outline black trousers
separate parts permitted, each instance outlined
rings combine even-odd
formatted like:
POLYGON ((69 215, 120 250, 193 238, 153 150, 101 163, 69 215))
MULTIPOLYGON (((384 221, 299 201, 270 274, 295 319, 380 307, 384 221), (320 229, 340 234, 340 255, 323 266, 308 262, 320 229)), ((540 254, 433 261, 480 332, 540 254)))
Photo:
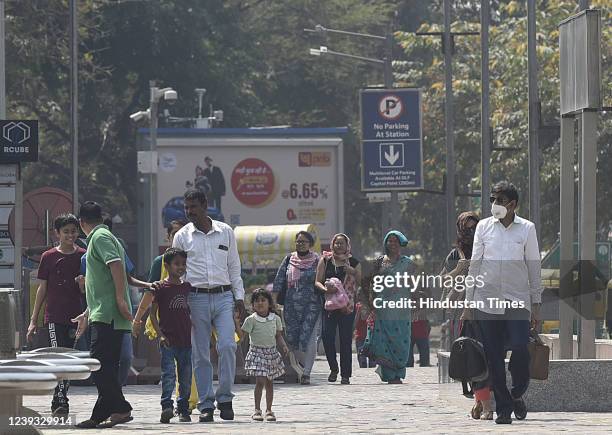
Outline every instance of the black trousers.
MULTIPOLYGON (((47 326, 49 335, 50 347, 62 347, 73 348, 75 343, 76 330, 76 326, 50 322, 47 326)), ((69 381, 65 380, 64 381, 60 381, 54 391, 51 407, 52 412, 61 407, 68 407, 68 397, 69 381)))
POLYGON ((127 331, 119 330, 115 330, 112 324, 108 324, 100 322, 93 322, 90 324, 91 332, 91 357, 99 360, 101 364, 101 368, 97 371, 92 372, 92 377, 98 391, 98 398, 92 412, 91 419, 97 422, 102 422, 115 413, 125 413, 131 411, 132 407, 124 398, 121 387, 118 380, 118 370, 123 336, 127 331))
POLYGON ((336 331, 338 329, 340 349, 340 375, 344 378, 350 378, 352 375, 352 342, 355 313, 345 314, 341 313, 339 309, 331 312, 326 311, 323 315, 323 342, 327 360, 331 371, 338 371, 338 363, 336 357, 336 347, 335 343, 336 331))
POLYGON ((510 415, 513 410, 513 399, 519 399, 526 391, 529 384, 529 366, 530 358, 528 350, 530 323, 530 312, 525 309, 506 309, 506 314, 490 314, 475 309, 475 318, 479 323, 482 333, 484 348, 490 371, 490 379, 493 387, 496 404, 496 413, 510 415), (512 388, 509 392, 506 383, 506 374, 505 359, 508 347, 512 352, 508 368, 512 378, 512 388))

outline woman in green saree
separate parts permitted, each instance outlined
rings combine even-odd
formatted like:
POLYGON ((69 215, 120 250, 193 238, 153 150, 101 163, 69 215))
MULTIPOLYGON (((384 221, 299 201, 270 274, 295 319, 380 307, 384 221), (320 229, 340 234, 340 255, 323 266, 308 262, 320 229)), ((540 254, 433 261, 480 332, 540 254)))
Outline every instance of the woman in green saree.
MULTIPOLYGON (((406 365, 409 357, 411 334, 411 310, 406 304, 405 308, 389 308, 385 302, 394 301, 407 301, 411 296, 411 288, 394 286, 389 287, 384 285, 381 291, 373 285, 371 295, 373 311, 368 322, 368 332, 363 351, 378 364, 376 371, 382 381, 391 384, 400 384, 406 373, 406 365)), ((384 239, 384 245, 385 255, 376 260, 374 276, 379 275, 384 276, 389 275, 394 276, 398 273, 402 275, 406 272, 410 274, 414 272, 414 265, 408 257, 401 254, 401 247, 406 246, 408 242, 407 238, 399 231, 394 230, 387 233, 384 239)), ((377 282, 384 283, 384 279, 377 278, 377 282)))

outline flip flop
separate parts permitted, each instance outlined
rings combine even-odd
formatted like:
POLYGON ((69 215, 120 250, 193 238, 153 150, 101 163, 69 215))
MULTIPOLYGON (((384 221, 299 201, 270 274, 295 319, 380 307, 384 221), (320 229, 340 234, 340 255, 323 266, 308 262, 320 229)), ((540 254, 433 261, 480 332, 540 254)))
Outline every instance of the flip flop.
POLYGON ((119 424, 127 423, 128 422, 133 420, 133 418, 131 415, 127 415, 114 420, 110 419, 106 422, 100 424, 96 427, 101 429, 106 428, 111 428, 119 424))

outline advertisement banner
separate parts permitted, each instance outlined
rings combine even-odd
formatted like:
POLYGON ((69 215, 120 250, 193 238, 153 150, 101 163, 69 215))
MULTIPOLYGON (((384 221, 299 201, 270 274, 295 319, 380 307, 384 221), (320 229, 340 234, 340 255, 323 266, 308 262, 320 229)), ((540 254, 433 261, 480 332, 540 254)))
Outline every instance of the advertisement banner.
POLYGON ((199 188, 207 192, 209 213, 214 218, 219 218, 232 226, 259 225, 316 224, 323 244, 328 243, 333 234, 341 230, 342 181, 340 150, 342 142, 341 138, 295 138, 169 137, 163 136, 158 139, 159 168, 158 173, 158 205, 160 209, 159 241, 162 246, 165 240, 165 226, 172 220, 183 216, 183 193, 190 188, 199 188))

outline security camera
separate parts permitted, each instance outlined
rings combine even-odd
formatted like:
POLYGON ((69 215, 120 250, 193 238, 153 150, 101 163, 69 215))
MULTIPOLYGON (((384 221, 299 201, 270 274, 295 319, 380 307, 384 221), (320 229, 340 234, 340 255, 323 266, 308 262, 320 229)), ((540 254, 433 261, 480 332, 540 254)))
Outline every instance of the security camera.
POLYGON ((164 99, 170 104, 172 104, 176 102, 178 98, 177 92, 174 90, 168 90, 164 92, 164 99))
POLYGON ((134 122, 138 122, 144 119, 146 119, 150 117, 150 111, 148 110, 146 111, 139 111, 134 113, 130 115, 130 119, 134 122))

